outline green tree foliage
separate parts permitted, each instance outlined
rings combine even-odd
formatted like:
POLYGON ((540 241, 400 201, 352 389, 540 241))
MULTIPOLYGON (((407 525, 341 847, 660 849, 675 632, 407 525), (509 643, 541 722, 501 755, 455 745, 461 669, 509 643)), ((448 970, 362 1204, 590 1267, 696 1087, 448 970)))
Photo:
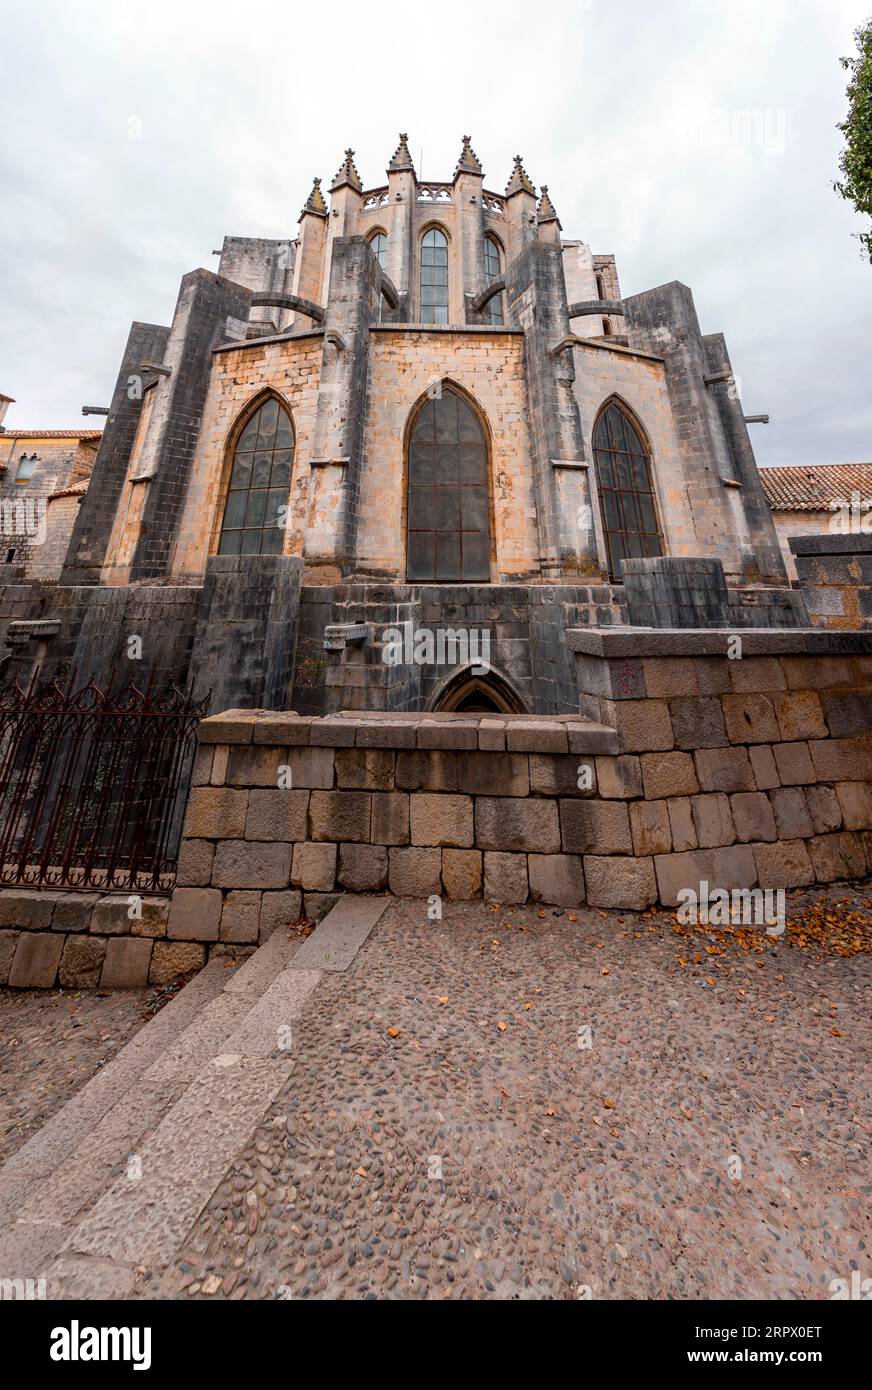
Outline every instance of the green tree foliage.
MULTIPOLYGON (((851 74, 847 90, 849 109, 847 119, 836 127, 844 134, 846 143, 839 160, 842 179, 834 183, 835 190, 861 214, 872 216, 872 17, 854 33, 858 55, 840 59, 841 66, 851 74)), ((864 251, 872 264, 872 231, 857 234, 864 251)))

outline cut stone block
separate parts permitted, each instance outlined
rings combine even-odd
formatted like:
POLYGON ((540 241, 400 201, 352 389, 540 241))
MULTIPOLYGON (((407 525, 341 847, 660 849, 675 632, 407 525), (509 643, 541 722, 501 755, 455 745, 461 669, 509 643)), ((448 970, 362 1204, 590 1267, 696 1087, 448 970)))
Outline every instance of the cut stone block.
POLYGON ((294 846, 291 879, 293 884, 307 890, 329 891, 334 886, 338 846, 334 843, 321 843, 303 842, 294 846))
POLYGON ((395 753, 391 750, 364 748, 337 749, 336 756, 336 786, 345 789, 391 791, 394 787, 395 753))
MULTIPOLYGON (((478 848, 508 852, 527 851, 543 853, 558 853, 561 847, 557 802, 549 800, 477 797, 475 805, 475 843, 478 848)), ((585 802, 572 803, 565 801, 561 805, 585 806, 585 802)))
POLYGON ((691 809, 698 846, 703 849, 727 846, 734 843, 736 835, 728 797, 723 793, 707 793, 691 798, 691 809))
POLYGON ((219 936, 222 942, 241 944, 249 944, 258 942, 262 893, 256 890, 231 890, 224 899, 219 936))
POLYGON ((620 801, 573 801, 561 800, 560 805, 560 817, 564 850, 570 853, 608 854, 613 853, 632 854, 632 842, 627 805, 620 801))
POLYGON ((234 838, 243 836, 248 802, 248 792, 230 787, 193 787, 189 796, 183 834, 185 838, 234 838))
POLYGON ((704 791, 715 791, 730 792, 755 790, 753 772, 746 747, 734 747, 732 748, 704 749, 697 750, 694 755, 700 788, 704 791))
POLYGON ((398 896, 415 897, 424 897, 441 894, 441 851, 437 848, 393 847, 389 849, 389 882, 391 892, 398 896))
POLYGON ((782 841, 771 844, 757 844, 753 846, 760 886, 764 888, 789 888, 814 883, 815 873, 805 844, 802 840, 782 841))
POLYGON ((203 967, 206 957, 206 946, 192 942, 155 941, 148 979, 149 984, 162 985, 179 976, 189 974, 203 967))
POLYGON ((21 932, 13 929, 1 929, 0 934, 0 985, 7 985, 18 939, 21 932))
POLYGON ((370 838, 371 812, 371 794, 359 791, 313 791, 310 796, 309 814, 310 838, 315 841, 331 841, 368 842, 370 838))
POLYGON ((290 788, 295 789, 332 789, 334 781, 334 750, 326 747, 289 748, 287 755, 287 765, 290 770, 290 788))
POLYGON ((727 889, 756 887, 757 881, 757 868, 753 847, 746 845, 733 845, 728 847, 705 849, 654 857, 660 901, 668 906, 678 904, 678 892, 691 888, 697 894, 703 881, 713 888, 727 889))
MULTIPOLYGON (((515 796, 522 797, 527 795, 531 785, 527 756, 522 753, 502 753, 472 752, 458 758, 458 789, 464 793, 515 796)), ((541 765, 544 772, 557 762, 557 758, 534 758, 529 760, 541 765)), ((541 786, 534 790, 544 790, 541 786)))
POLYGON ((445 848, 442 854, 442 880, 445 891, 449 899, 462 901, 475 899, 481 896, 482 888, 482 854, 479 850, 445 848))
POLYGON ((204 941, 218 941, 222 906, 222 894, 218 888, 176 888, 172 895, 167 931, 168 939, 204 941))
MULTIPOLYGON (((91 893, 71 893, 58 894, 52 917, 52 929, 60 932, 71 933, 88 932, 94 910, 99 900, 91 893)), ((122 930, 129 930, 129 922, 122 930)))
POLYGON ((552 855, 529 854, 528 859, 529 889, 531 899, 558 906, 575 907, 584 903, 584 880, 581 858, 575 855, 556 854, 552 855))
POLYGON ((617 910, 641 910, 657 902, 657 881, 655 876, 653 860, 649 857, 640 858, 613 856, 584 856, 584 869, 588 905, 596 907, 617 910))
POLYGON ((770 794, 779 840, 804 839, 811 837, 815 832, 803 789, 799 787, 775 788, 770 794))
POLYGON ((409 791, 453 792, 459 790, 458 775, 458 756, 456 752, 435 750, 418 750, 416 751, 402 751, 397 754, 395 773, 395 784, 398 789, 409 791))
POLYGON ((783 785, 793 785, 811 783, 819 780, 809 752, 809 746, 804 742, 774 744, 773 751, 780 780, 783 785))
POLYGON ((864 878, 866 874, 866 857, 861 836, 855 833, 843 832, 815 837, 806 842, 817 882, 832 882, 843 879, 855 879, 864 878))
POLYGON ((780 781, 772 748, 764 743, 749 746, 748 752, 756 784, 759 790, 765 790, 780 787, 780 781))
POLYGON ((410 836, 409 794, 402 792, 372 793, 372 804, 370 838, 373 844, 386 845, 399 845, 408 844, 410 836))
MULTIPOLYGON (((814 834, 823 834, 840 829, 842 825, 842 815, 840 803, 834 789, 824 785, 812 785, 804 788, 803 793, 808 807, 814 834)), ((803 835, 797 838, 807 838, 803 835)))
POLYGON ((762 841, 773 841, 778 837, 771 803, 765 793, 759 792, 733 794, 730 799, 733 820, 736 830, 736 838, 741 842, 762 841))
POLYGON ((761 693, 747 693, 722 696, 725 721, 729 741, 734 744, 771 743, 778 741, 781 737, 772 699, 761 693))
POLYGON ((243 788, 256 786, 279 789, 281 769, 289 766, 289 751, 287 747, 252 747, 231 749, 225 781, 233 787, 243 788))
POLYGON ((627 752, 638 752, 668 750, 674 747, 674 739, 668 705, 665 700, 637 700, 604 701, 603 720, 616 729, 621 750, 627 752))
POLYGON ((863 830, 872 828, 872 788, 867 782, 843 781, 836 783, 835 789, 841 809, 844 825, 847 830, 863 830))
POLYGON ((652 800, 663 797, 688 796, 698 792, 699 788, 693 758, 690 753, 682 751, 645 753, 640 758, 645 798, 652 800))
POLYGON ((107 946, 107 940, 91 936, 70 935, 66 939, 59 967, 58 979, 61 987, 71 989, 92 989, 97 987, 99 981, 107 946))
POLYGON ((692 815, 691 802, 689 798, 673 798, 666 801, 669 818, 672 841, 672 849, 677 852, 686 851, 698 847, 698 841, 692 815))
POLYGON ((426 846, 448 846, 466 848, 472 846, 474 837, 473 800, 469 796, 445 794, 413 793, 410 798, 410 827, 412 844, 426 846))
POLYGON ((100 981, 101 988, 112 989, 141 988, 147 983, 154 942, 148 938, 114 937, 108 940, 100 981))
POLYGON ((669 815, 666 800, 633 802, 630 807, 630 821, 634 855, 639 856, 649 856, 655 854, 668 853, 672 848, 672 840, 669 815))
POLYGON ((90 928, 92 933, 103 936, 132 934, 134 919, 130 914, 138 905, 142 905, 142 898, 137 905, 136 899, 138 895, 119 893, 107 895, 94 904, 90 916, 90 928))
POLYGON ((383 845, 342 844, 339 851, 339 866, 338 879, 340 884, 352 891, 361 893, 382 891, 386 886, 388 879, 388 851, 383 845))
POLYGON ((262 944, 277 930, 286 928, 299 921, 302 909, 302 894, 292 889, 274 892, 266 892, 262 894, 259 928, 259 940, 262 944))
POLYGON ((277 789, 257 789, 251 789, 245 826, 245 838, 250 841, 278 841, 295 842, 307 838, 307 815, 309 800, 309 792, 305 790, 277 789))
POLYGON ((636 755, 623 755, 615 757, 602 756, 595 759, 596 773, 594 785, 600 797, 608 799, 628 799, 642 796, 643 791, 640 758, 636 755))
POLYGON ((275 889, 288 887, 291 861, 294 844, 253 841, 227 840, 219 842, 216 850, 212 880, 215 887, 275 889))
POLYGON ((56 901, 64 895, 57 893, 14 888, 0 890, 0 927, 40 931, 50 927, 56 901))
POLYGON ((484 896, 487 901, 510 905, 519 905, 527 902, 528 892, 527 855, 502 852, 486 852, 484 856, 484 896))
POLYGON ((819 696, 813 691, 793 691, 776 697, 774 702, 781 740, 786 741, 827 738, 827 730, 819 696))
POLYGON ((702 747, 723 747, 727 742, 722 703, 718 698, 683 698, 670 699, 669 706, 676 748, 691 750, 702 747))
POLYGON ((8 981, 10 987, 27 989, 40 988, 51 988, 55 982, 66 937, 52 932, 23 931, 18 938, 8 981))
POLYGON ((214 842, 185 837, 181 843, 179 854, 176 881, 176 887, 206 886, 210 883, 214 857, 214 842))

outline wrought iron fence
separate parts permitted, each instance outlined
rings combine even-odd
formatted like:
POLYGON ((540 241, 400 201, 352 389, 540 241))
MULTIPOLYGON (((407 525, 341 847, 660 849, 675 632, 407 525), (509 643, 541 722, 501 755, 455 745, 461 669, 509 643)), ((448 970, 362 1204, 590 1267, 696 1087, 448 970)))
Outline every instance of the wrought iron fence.
POLYGON ((74 674, 63 686, 55 681, 40 685, 36 675, 26 691, 15 680, 0 689, 0 884, 165 892, 172 887, 198 723, 209 705, 172 685, 157 695, 150 684, 144 693, 132 683, 106 694, 91 680, 77 689, 74 674))

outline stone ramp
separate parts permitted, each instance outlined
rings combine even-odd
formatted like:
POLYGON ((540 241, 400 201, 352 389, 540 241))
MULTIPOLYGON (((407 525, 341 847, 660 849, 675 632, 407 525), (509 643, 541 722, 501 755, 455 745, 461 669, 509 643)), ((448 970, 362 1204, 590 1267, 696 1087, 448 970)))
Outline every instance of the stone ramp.
POLYGON ((101 1071, 0 1169, 0 1267, 11 1276, 47 1277, 49 1297, 123 1297, 132 1293, 137 1267, 158 1271, 167 1265, 233 1159, 293 1070, 293 1025, 326 969, 347 969, 390 900, 363 896, 342 899, 302 946, 280 930, 238 968, 228 971, 223 960, 214 960, 101 1071))

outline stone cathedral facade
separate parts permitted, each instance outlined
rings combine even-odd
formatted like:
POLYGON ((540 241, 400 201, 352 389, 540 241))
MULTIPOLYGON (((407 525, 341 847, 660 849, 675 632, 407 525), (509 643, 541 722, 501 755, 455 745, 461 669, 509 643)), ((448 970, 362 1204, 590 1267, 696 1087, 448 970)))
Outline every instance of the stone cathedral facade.
POLYGON ((213 691, 212 709, 253 705, 318 713, 342 709, 499 709, 553 714, 578 710, 577 685, 562 633, 578 626, 794 626, 805 621, 801 594, 789 585, 722 334, 701 332, 690 290, 677 281, 624 299, 614 258, 565 235, 547 186, 537 190, 518 156, 503 192, 492 191, 468 136, 446 182, 421 181, 403 134, 379 185, 365 188, 349 149, 327 193, 316 178, 292 238, 225 237, 216 272, 196 269, 183 277, 171 325, 132 324, 95 464, 57 584, 19 583, 0 567, 2 610, 13 665, 26 672, 38 645, 44 668, 130 676, 130 635, 140 636, 141 660, 151 671, 213 691), (411 632, 439 627, 487 631, 490 669, 483 673, 455 647, 442 662, 385 662, 383 635, 388 626, 411 632))

